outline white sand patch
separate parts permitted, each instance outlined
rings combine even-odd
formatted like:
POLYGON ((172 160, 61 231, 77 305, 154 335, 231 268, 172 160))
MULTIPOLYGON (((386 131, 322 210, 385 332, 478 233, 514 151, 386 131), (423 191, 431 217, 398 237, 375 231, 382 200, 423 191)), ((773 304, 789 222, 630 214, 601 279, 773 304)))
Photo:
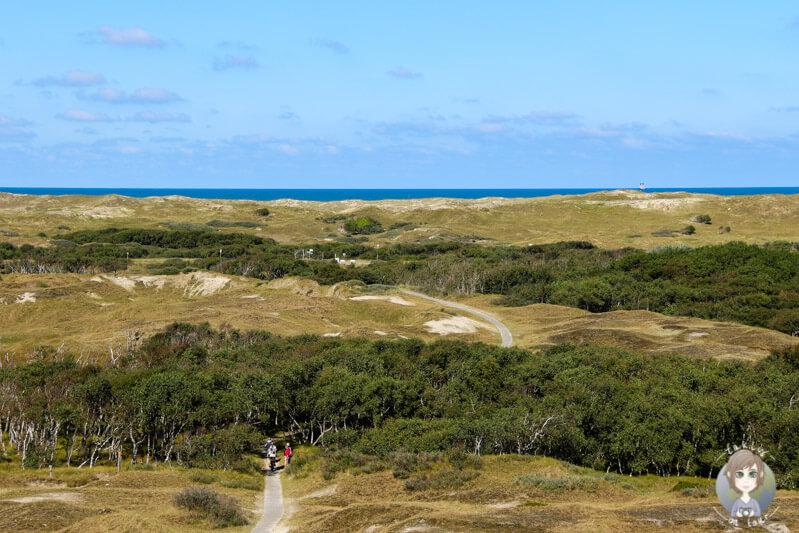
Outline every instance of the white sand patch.
POLYGON ((341 334, 341 332, 337 332, 335 333, 326 333, 322 334, 322 337, 339 337, 341 334))
POLYGON ((245 295, 247 296, 242 296, 239 298, 244 299, 250 299, 258 301, 264 301, 264 298, 258 295, 245 295))
POLYGON ((113 276, 103 275, 103 279, 104 278, 114 284, 128 291, 132 291, 135 287, 135 281, 129 277, 121 276, 113 276))
POLYGON ((26 292, 18 296, 14 302, 18 304, 23 303, 32 303, 36 302, 35 293, 30 292, 26 292))
POLYGON ((80 214, 94 218, 108 218, 121 217, 129 215, 132 213, 131 209, 123 207, 97 207, 89 209, 80 212, 80 214))
POLYGON ((365 296, 351 297, 350 300, 360 301, 371 300, 382 300, 390 302, 396 304, 406 306, 415 306, 415 304, 406 300, 399 296, 384 296, 369 295, 365 296))
POLYGON ((231 280, 226 276, 204 272, 196 272, 189 274, 181 274, 173 276, 116 276, 102 275, 103 278, 128 291, 133 291, 139 284, 144 288, 154 288, 159 291, 169 284, 184 290, 184 295, 190 297, 211 295, 225 288, 231 280))
POLYGON ((687 335, 688 339, 691 340, 695 340, 696 338, 700 338, 706 336, 710 335, 709 334, 708 332, 692 332, 687 335))
POLYGON ((488 504, 487 507, 499 509, 502 509, 518 507, 520 505, 519 501, 514 500, 514 501, 503 502, 491 504, 488 504))
POLYGON ((92 278, 91 277, 90 281, 95 282, 101 283, 105 281, 101 278, 102 277, 96 276, 92 278))
POLYGON ((99 305, 100 307, 104 307, 114 305, 113 303, 100 303, 99 305))
POLYGON ((135 277, 131 277, 134 281, 142 283, 143 287, 151 288, 153 287, 159 290, 163 289, 167 281, 167 278, 160 276, 139 276, 135 277))
POLYGON ((456 334, 475 333, 478 328, 492 329, 490 326, 466 317, 453 317, 436 320, 428 321, 424 325, 430 333, 436 333, 440 335, 456 334))
POLYGON ((220 275, 203 272, 196 272, 186 276, 181 280, 176 281, 176 286, 184 286, 184 294, 190 297, 211 295, 225 288, 231 280, 227 277, 220 275))
POLYGON ((376 330, 372 333, 382 336, 386 336, 387 334, 388 333, 378 330, 376 330))
POLYGON ((89 291, 86 294, 87 296, 91 298, 98 299, 100 298, 100 296, 93 292, 89 291))
POLYGON ((43 501, 53 500, 65 502, 78 502, 82 500, 81 494, 74 492, 52 492, 50 493, 46 493, 25 497, 15 498, 4 500, 5 501, 19 503, 31 503, 43 501))

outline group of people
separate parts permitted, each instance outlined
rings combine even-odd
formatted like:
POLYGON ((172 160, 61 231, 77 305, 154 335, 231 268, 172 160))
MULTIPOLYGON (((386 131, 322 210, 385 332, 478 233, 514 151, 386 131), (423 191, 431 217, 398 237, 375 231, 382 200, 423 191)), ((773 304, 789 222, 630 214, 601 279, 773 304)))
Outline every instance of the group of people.
MULTIPOLYGON (((269 461, 271 470, 275 470, 278 461, 277 456, 277 448, 271 438, 269 438, 265 446, 267 457, 269 461)), ((290 465, 293 454, 289 441, 285 445, 285 449, 283 453, 285 461, 284 464, 284 469, 290 465)))

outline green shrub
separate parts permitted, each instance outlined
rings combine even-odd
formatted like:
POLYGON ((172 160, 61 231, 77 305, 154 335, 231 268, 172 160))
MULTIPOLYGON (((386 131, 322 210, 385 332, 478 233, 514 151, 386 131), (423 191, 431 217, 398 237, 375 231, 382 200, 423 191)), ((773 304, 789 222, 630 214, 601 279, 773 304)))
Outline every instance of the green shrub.
POLYGON ((711 224, 711 219, 710 215, 706 214, 699 214, 701 215, 696 215, 691 218, 691 222, 699 223, 704 224, 711 224))
POLYGON ((259 208, 255 210, 255 214, 258 216, 269 216, 270 212, 268 208, 264 207, 263 208, 259 208))
POLYGON ((696 233, 696 228, 692 225, 688 225, 680 230, 680 233, 686 235, 692 235, 696 233))
POLYGON ((212 521, 217 527, 240 526, 248 523, 247 518, 235 499, 218 493, 205 487, 188 487, 173 495, 173 503, 178 507, 184 508, 212 521))
POLYGON ((344 225, 344 229, 349 233, 354 234, 371 234, 383 232, 382 224, 377 220, 367 216, 347 220, 344 225))
POLYGON ((697 482, 685 480, 680 480, 669 492, 678 492, 682 496, 698 498, 702 498, 710 496, 716 490, 712 490, 711 485, 706 482, 697 482))

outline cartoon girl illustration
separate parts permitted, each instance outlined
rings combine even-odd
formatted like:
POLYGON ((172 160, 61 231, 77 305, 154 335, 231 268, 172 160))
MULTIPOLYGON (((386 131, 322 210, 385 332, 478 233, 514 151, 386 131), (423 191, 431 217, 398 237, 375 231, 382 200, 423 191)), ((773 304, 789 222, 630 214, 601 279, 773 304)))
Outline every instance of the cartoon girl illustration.
POLYGON ((731 489, 741 496, 734 501, 730 510, 732 518, 761 517, 761 510, 758 500, 750 495, 761 487, 764 482, 766 468, 761 458, 747 449, 741 449, 731 456, 726 466, 725 475, 731 489))

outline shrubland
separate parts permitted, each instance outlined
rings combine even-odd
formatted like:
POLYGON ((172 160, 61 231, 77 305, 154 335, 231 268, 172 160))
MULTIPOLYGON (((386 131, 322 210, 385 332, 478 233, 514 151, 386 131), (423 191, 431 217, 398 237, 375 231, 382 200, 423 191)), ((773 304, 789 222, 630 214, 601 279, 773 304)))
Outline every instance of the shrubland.
POLYGON ((621 474, 716 475, 727 446, 744 443, 769 450, 769 462, 781 487, 795 489, 799 475, 799 416, 794 408, 799 390, 799 351, 778 352, 753 365, 736 362, 699 361, 678 356, 651 356, 588 345, 562 345, 538 352, 443 340, 429 345, 414 339, 387 341, 302 336, 285 338, 263 332, 217 331, 205 326, 175 324, 118 360, 116 365, 80 366, 70 358, 42 360, 0 368, 0 427, 3 459, 31 469, 49 464, 93 465, 111 459, 117 449, 131 456, 206 468, 251 471, 254 465, 241 459, 267 435, 290 434, 293 443, 308 443, 355 457, 350 462, 372 470, 380 466, 357 458, 361 454, 393 461, 392 469, 409 474, 418 485, 456 483, 460 474, 442 474, 440 481, 413 474, 421 468, 413 462, 457 449, 469 454, 542 454, 599 470, 621 474))
POLYGON ((466 244, 452 241, 423 244, 398 243, 381 247, 378 261, 376 248, 357 243, 329 242, 303 246, 278 245, 274 240, 241 233, 111 228, 58 235, 49 248, 0 243, 1 272, 47 273, 52 272, 103 272, 123 270, 142 258, 167 258, 158 271, 167 274, 202 269, 266 280, 296 275, 330 285, 347 280, 359 280, 367 284, 412 285, 428 292, 451 294, 500 294, 499 303, 511 306, 544 303, 572 306, 594 312, 643 309, 666 314, 735 322, 774 329, 791 335, 799 331, 799 256, 797 243, 780 242, 758 245, 737 242, 696 248, 666 247, 646 251, 629 248, 610 250, 596 249, 590 242, 574 241, 521 247, 466 244), (333 259, 337 256, 362 261, 358 267, 340 265, 333 259), (313 260, 300 253, 305 248, 314 248, 313 260))

